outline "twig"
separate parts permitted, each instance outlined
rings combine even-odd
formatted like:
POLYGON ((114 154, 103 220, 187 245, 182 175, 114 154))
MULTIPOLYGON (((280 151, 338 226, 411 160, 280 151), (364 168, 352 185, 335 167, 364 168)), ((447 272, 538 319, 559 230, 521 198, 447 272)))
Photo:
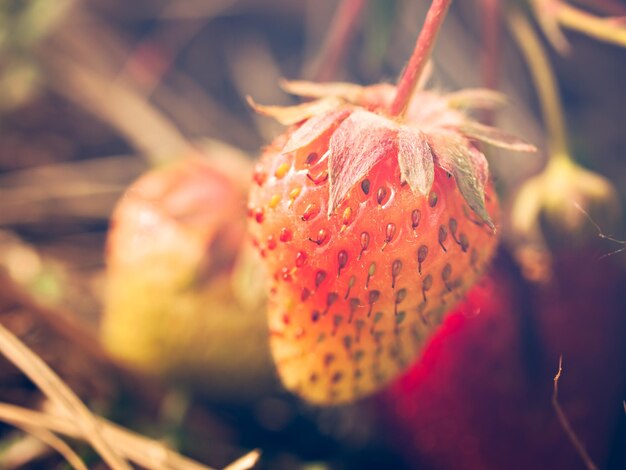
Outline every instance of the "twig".
MULTIPOLYGON (((110 442, 114 444, 117 450, 128 459, 144 467, 153 469, 182 470, 211 470, 210 468, 179 455, 162 444, 139 435, 100 418, 97 418, 104 437, 110 442)), ((0 420, 19 426, 44 429, 76 438, 84 438, 84 436, 73 420, 48 413, 37 411, 6 403, 0 403, 0 420)))
POLYGON ((602 230, 599 225, 595 222, 587 211, 580 206, 577 202, 573 202, 574 206, 581 212, 596 229, 598 233, 598 237, 615 243, 622 245, 622 247, 618 249, 603 255, 598 259, 602 259, 608 257, 626 250, 626 240, 620 240, 608 235, 604 234, 602 230))
POLYGON ((252 451, 233 462, 222 470, 246 470, 254 466, 258 460, 260 456, 260 450, 256 449, 252 451))
POLYGON ((33 436, 56 451, 76 470, 89 470, 78 454, 64 441, 50 431, 44 428, 32 426, 16 423, 15 426, 20 428, 25 432, 33 436))
POLYGON ((562 373, 562 354, 559 359, 558 371, 554 378, 554 385, 552 399, 552 404, 560 424, 563 429, 588 469, 591 470, 598 470, 598 468, 592 460, 582 442, 579 440, 568 419, 561 407, 558 401, 558 382, 562 373))
POLYGON ((114 470, 131 470, 129 464, 114 451, 102 436, 100 427, 87 407, 45 363, 8 330, 0 324, 0 352, 34 382, 46 396, 63 410, 68 419, 72 419, 82 432, 84 436, 99 453, 107 464, 114 470))
POLYGON ((68 318, 78 318, 77 314, 64 309, 47 307, 34 299, 2 269, 0 269, 0 285, 3 293, 24 309, 32 313, 56 334, 69 341, 91 360, 96 362, 98 366, 113 367, 111 360, 104 351, 90 330, 77 321, 72 321, 68 318))
MULTIPOLYGON (((97 440, 115 450, 114 458, 130 460, 145 468, 164 470, 211 470, 208 467, 178 454, 160 443, 135 433, 92 414, 54 372, 18 339, 0 325, 0 351, 47 394, 50 400, 47 412, 36 411, 6 403, 0 403, 0 420, 21 428, 34 431, 35 435, 41 436, 57 449, 69 457, 67 449, 52 437, 50 433, 59 433, 89 441, 113 469, 124 468, 131 469, 126 462, 122 468, 110 460, 102 452, 102 445, 96 447, 97 440)), ((243 470, 252 467, 261 453, 256 449, 228 466, 228 470, 243 470)), ((79 464, 76 468, 82 470, 79 464)))

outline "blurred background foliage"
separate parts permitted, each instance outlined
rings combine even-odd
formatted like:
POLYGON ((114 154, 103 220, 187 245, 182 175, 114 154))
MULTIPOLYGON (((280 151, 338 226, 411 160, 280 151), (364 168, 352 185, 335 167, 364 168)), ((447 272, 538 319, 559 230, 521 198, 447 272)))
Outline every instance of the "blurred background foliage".
MULTIPOLYGON (((386 428, 379 426, 372 400, 328 410, 312 408, 278 390, 269 364, 261 365, 263 386, 247 385, 252 393, 244 399, 212 390, 212 380, 154 379, 113 364, 95 340, 104 309, 106 238, 115 205, 132 182, 146 172, 201 153, 232 167, 232 160, 243 161, 231 184, 244 187, 253 157, 281 130, 275 123, 254 114, 245 102, 248 94, 260 103, 289 104, 296 101, 277 86, 280 78, 312 78, 316 73, 316 63, 337 5, 337 0, 149 0, 29 0, 4 0, 0 8, 0 321, 34 348, 94 410, 150 436, 167 436, 168 442, 203 462, 220 467, 254 447, 264 450, 259 468, 405 468, 407 460, 385 439, 386 428)), ((566 56, 549 51, 561 89, 573 155, 582 165, 610 178, 626 208, 626 136, 623 131, 626 105, 626 50, 615 45, 600 44, 581 34, 567 33, 572 48, 566 56)), ((370 0, 333 78, 366 84, 396 80, 410 52, 429 2, 409 0, 370 0)), ((434 86, 445 89, 481 86, 481 1, 457 0, 445 25, 434 56, 434 86)), ((496 119, 502 126, 543 147, 545 137, 537 99, 521 56, 506 30, 503 41, 500 85, 511 103, 496 119)), ((508 212, 515 189, 545 163, 545 153, 534 156, 514 155, 490 159, 503 196, 503 210, 508 212)), ((39 399, 31 384, 5 362, 0 364, 0 400, 35 407, 39 399)), ((15 467, 14 447, 28 439, 6 427, 0 429, 6 468, 15 467)), ((220 273, 236 277, 235 284, 251 285, 259 278, 233 256, 220 273)), ((62 468, 59 458, 30 442, 31 468, 62 468)), ((258 299, 244 299, 229 286, 225 295, 262 312, 258 299)), ((602 227, 623 240, 626 236, 624 218, 602 227)), ((617 14, 626 12, 626 4, 618 0, 601 2, 617 14)), ((226 346, 235 351, 247 337, 234 334, 226 346)), ((195 234, 179 232, 181 243, 190 243, 195 234)), ((622 245, 608 242, 602 249, 608 252, 622 245)), ((626 266, 623 253, 615 255, 617 265, 626 266)), ((189 270, 206 269, 199 259, 189 270)))

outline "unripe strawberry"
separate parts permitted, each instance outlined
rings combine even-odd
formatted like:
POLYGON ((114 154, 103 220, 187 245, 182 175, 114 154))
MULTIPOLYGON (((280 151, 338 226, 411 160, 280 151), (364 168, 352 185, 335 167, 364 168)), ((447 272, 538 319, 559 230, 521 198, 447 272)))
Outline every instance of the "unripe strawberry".
MULTIPOLYGON (((243 271, 238 266, 253 266, 259 262, 250 259, 251 253, 242 251, 245 241, 245 191, 241 169, 246 172, 249 165, 239 164, 236 176, 214 161, 198 157, 183 160, 147 173, 131 186, 115 210, 108 239, 106 308, 102 324, 102 339, 108 350, 117 358, 148 373, 201 385, 210 394, 230 397, 250 394, 271 382, 272 372, 267 346, 267 332, 263 299, 241 299, 235 283, 243 271)), ((237 155, 232 152, 220 155, 232 166, 237 155)))
POLYGON ((483 270, 496 246, 495 223, 497 200, 490 184, 486 159, 474 144, 474 139, 519 150, 529 150, 533 148, 497 130, 471 121, 459 108, 493 104, 501 98, 487 91, 470 90, 450 95, 427 92, 416 92, 404 118, 390 117, 387 111, 396 89, 388 84, 365 88, 347 84, 321 84, 300 83, 288 84, 290 90, 320 99, 291 108, 255 106, 260 112, 274 116, 284 124, 296 124, 266 149, 256 169, 249 202, 250 231, 270 274, 269 320, 272 352, 284 385, 313 403, 338 403, 369 394, 389 381, 412 362, 428 334, 440 323, 443 314, 459 300, 483 270))

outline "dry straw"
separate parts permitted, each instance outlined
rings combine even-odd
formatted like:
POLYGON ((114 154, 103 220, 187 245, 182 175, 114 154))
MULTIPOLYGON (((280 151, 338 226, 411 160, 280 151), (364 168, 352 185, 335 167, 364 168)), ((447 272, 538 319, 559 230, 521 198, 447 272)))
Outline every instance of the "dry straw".
MULTIPOLYGON (((210 468, 180 455, 162 444, 116 425, 91 413, 86 406, 54 372, 33 352, 7 329, 0 324, 0 352, 37 385, 47 398, 50 406, 45 406, 45 411, 37 411, 5 403, 0 403, 0 419, 33 435, 60 453, 72 467, 78 470, 87 470, 85 464, 66 442, 58 437, 57 433, 87 441, 98 453, 106 464, 113 470, 129 470, 133 468, 130 462, 148 469, 159 470, 210 470, 210 468)), ((227 466, 225 470, 243 470, 253 467, 261 453, 256 449, 227 466)))

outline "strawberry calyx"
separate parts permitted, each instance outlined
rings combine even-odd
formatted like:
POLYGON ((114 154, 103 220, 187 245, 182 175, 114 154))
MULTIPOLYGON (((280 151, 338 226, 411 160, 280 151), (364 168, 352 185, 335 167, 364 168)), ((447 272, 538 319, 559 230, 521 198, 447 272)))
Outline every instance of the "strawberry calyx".
POLYGON ((401 183, 407 183, 416 196, 427 196, 432 186, 436 167, 443 169, 456 180, 458 188, 471 210, 491 229, 495 227, 485 207, 485 188, 488 178, 488 163, 483 153, 474 145, 476 141, 513 151, 534 152, 536 148, 520 139, 497 128, 481 124, 467 115, 468 110, 500 107, 505 101, 503 95, 490 90, 472 89, 446 94, 423 90, 416 91, 402 117, 389 116, 388 110, 393 101, 396 87, 387 83, 364 87, 348 83, 319 83, 300 81, 283 81, 282 86, 291 93, 314 99, 294 106, 265 106, 257 104, 249 98, 250 105, 261 114, 269 116, 286 125, 298 125, 282 149, 282 153, 290 153, 312 145, 324 135, 331 134, 327 154, 329 174, 329 194, 328 217, 332 214, 348 193, 387 154, 397 155, 401 183))

